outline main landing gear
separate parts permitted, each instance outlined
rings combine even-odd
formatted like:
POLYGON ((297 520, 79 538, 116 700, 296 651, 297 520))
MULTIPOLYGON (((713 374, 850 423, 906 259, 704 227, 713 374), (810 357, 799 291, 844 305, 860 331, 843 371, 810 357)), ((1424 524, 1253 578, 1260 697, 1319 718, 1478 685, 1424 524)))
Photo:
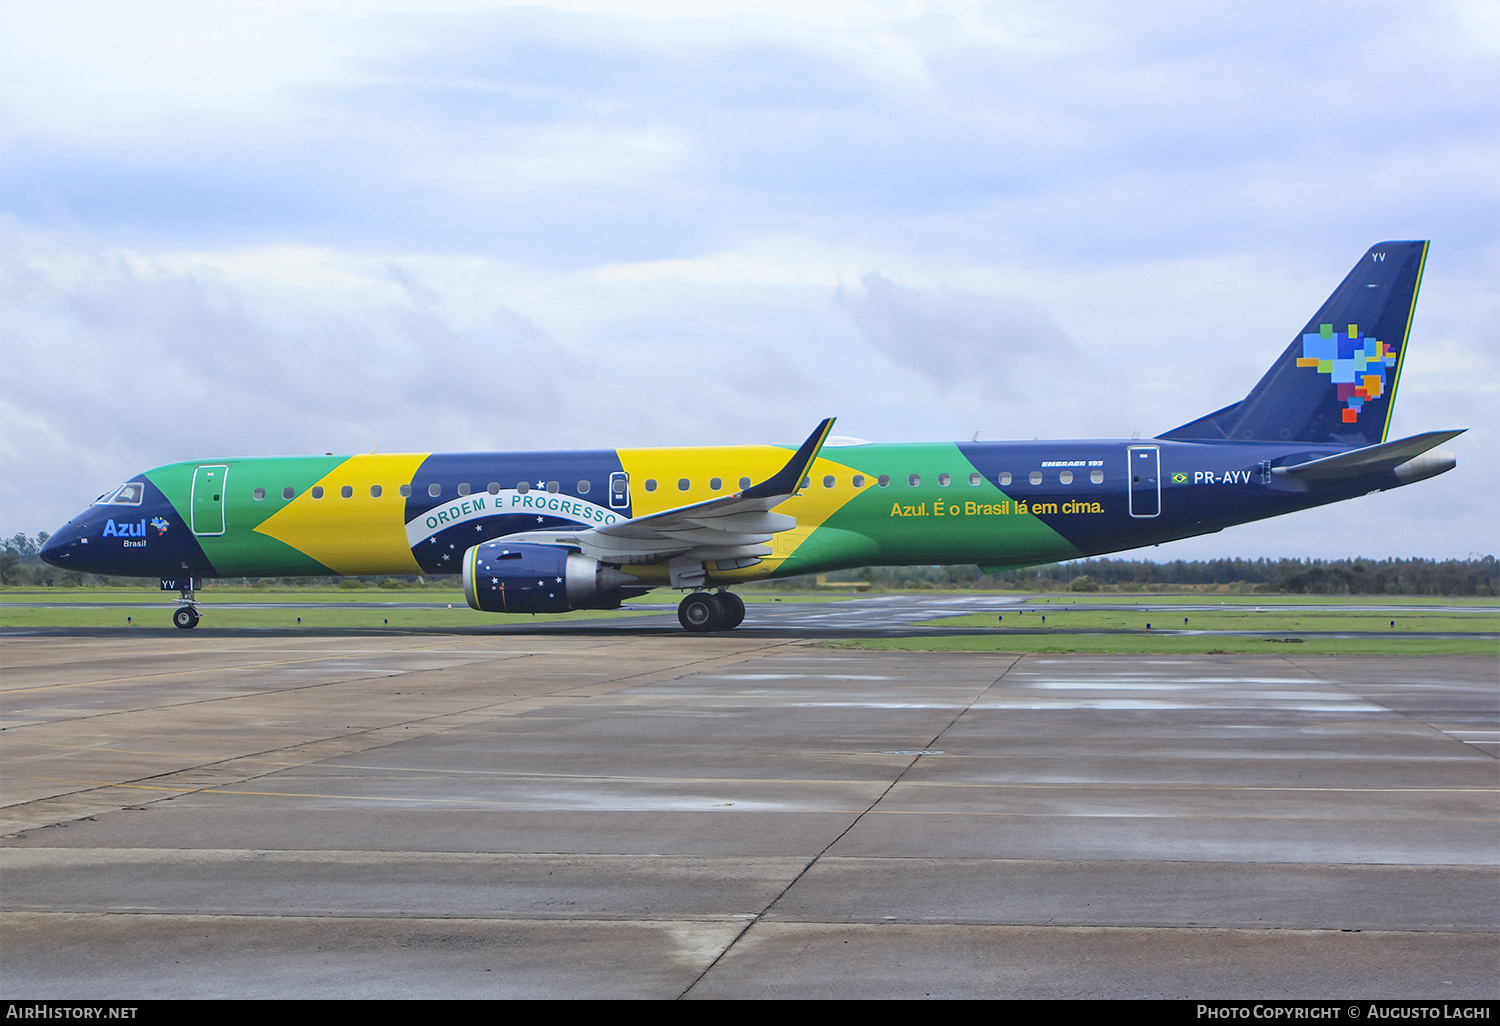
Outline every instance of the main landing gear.
POLYGON ((743 621, 746 611, 742 598, 728 591, 713 592, 697 591, 689 594, 680 603, 678 613, 679 622, 687 631, 702 632, 733 629, 743 621))

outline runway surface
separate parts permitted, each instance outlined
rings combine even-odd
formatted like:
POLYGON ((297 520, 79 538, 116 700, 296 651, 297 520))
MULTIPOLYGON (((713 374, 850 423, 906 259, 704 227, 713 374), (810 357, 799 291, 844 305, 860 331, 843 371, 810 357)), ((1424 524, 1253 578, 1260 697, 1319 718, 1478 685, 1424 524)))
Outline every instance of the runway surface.
POLYGON ((1500 686, 1492 659, 1261 656, 1123 657, 866 652, 817 648, 788 626, 701 637, 614 622, 607 629, 470 632, 69 631, 5 636, 0 721, 0 959, 5 997, 839 997, 1496 998, 1500 993, 1500 686))

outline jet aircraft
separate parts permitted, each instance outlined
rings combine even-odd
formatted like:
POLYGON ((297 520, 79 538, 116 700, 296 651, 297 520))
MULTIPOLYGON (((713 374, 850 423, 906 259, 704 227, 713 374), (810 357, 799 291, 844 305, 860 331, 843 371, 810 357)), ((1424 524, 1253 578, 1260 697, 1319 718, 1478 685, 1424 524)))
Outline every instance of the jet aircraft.
POLYGON ((1198 535, 1419 481, 1454 468, 1455 456, 1435 448, 1461 430, 1433 431, 1390 442, 1387 436, 1428 242, 1392 240, 1371 247, 1250 392, 1240 401, 1148 439, 840 445, 825 419, 799 447, 750 446, 204 459, 161 466, 106 492, 47 541, 41 557, 58 567, 101 574, 160 578, 162 590, 181 592, 173 622, 182 629, 197 626, 195 591, 204 579, 247 576, 460 574, 469 606, 502 614, 610 608, 663 584, 683 591, 678 620, 691 632, 734 628, 744 619, 745 605, 729 588, 735 584, 866 565, 975 564, 992 572, 1107 553, 1198 535))

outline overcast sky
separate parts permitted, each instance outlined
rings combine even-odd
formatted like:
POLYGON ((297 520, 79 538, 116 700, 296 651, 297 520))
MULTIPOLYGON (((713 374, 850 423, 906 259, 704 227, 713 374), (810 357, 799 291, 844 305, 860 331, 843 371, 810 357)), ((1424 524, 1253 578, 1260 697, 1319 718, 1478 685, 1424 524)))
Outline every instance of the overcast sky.
POLYGON ((53 530, 105 488, 160 463, 214 456, 799 441, 823 415, 839 416, 838 432, 878 441, 1150 436, 1241 398, 1370 244, 1387 239, 1433 239, 1391 436, 1459 426, 1457 471, 1411 488, 1144 551, 1149 558, 1466 556, 1500 552, 1500 8, 1490 0, 1297 2, 706 3, 98 2, 0 0, 0 459, 0 534, 53 530))

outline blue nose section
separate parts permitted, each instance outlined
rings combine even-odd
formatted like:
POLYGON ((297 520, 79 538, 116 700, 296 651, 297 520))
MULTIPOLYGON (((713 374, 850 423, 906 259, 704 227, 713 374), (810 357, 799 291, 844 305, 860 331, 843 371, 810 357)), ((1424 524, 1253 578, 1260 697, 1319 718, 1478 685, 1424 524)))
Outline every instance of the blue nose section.
POLYGON ((193 535, 166 497, 147 480, 142 477, 122 487, 121 494, 133 489, 128 501, 103 501, 89 507, 48 538, 38 555, 49 564, 75 572, 128 577, 212 577, 213 569, 193 535))
MULTIPOLYGON (((62 567, 67 565, 67 554, 69 547, 63 539, 63 535, 67 528, 49 537, 39 551, 39 557, 44 561, 52 565, 62 567)), ((69 527, 73 526, 70 522, 69 527)))

